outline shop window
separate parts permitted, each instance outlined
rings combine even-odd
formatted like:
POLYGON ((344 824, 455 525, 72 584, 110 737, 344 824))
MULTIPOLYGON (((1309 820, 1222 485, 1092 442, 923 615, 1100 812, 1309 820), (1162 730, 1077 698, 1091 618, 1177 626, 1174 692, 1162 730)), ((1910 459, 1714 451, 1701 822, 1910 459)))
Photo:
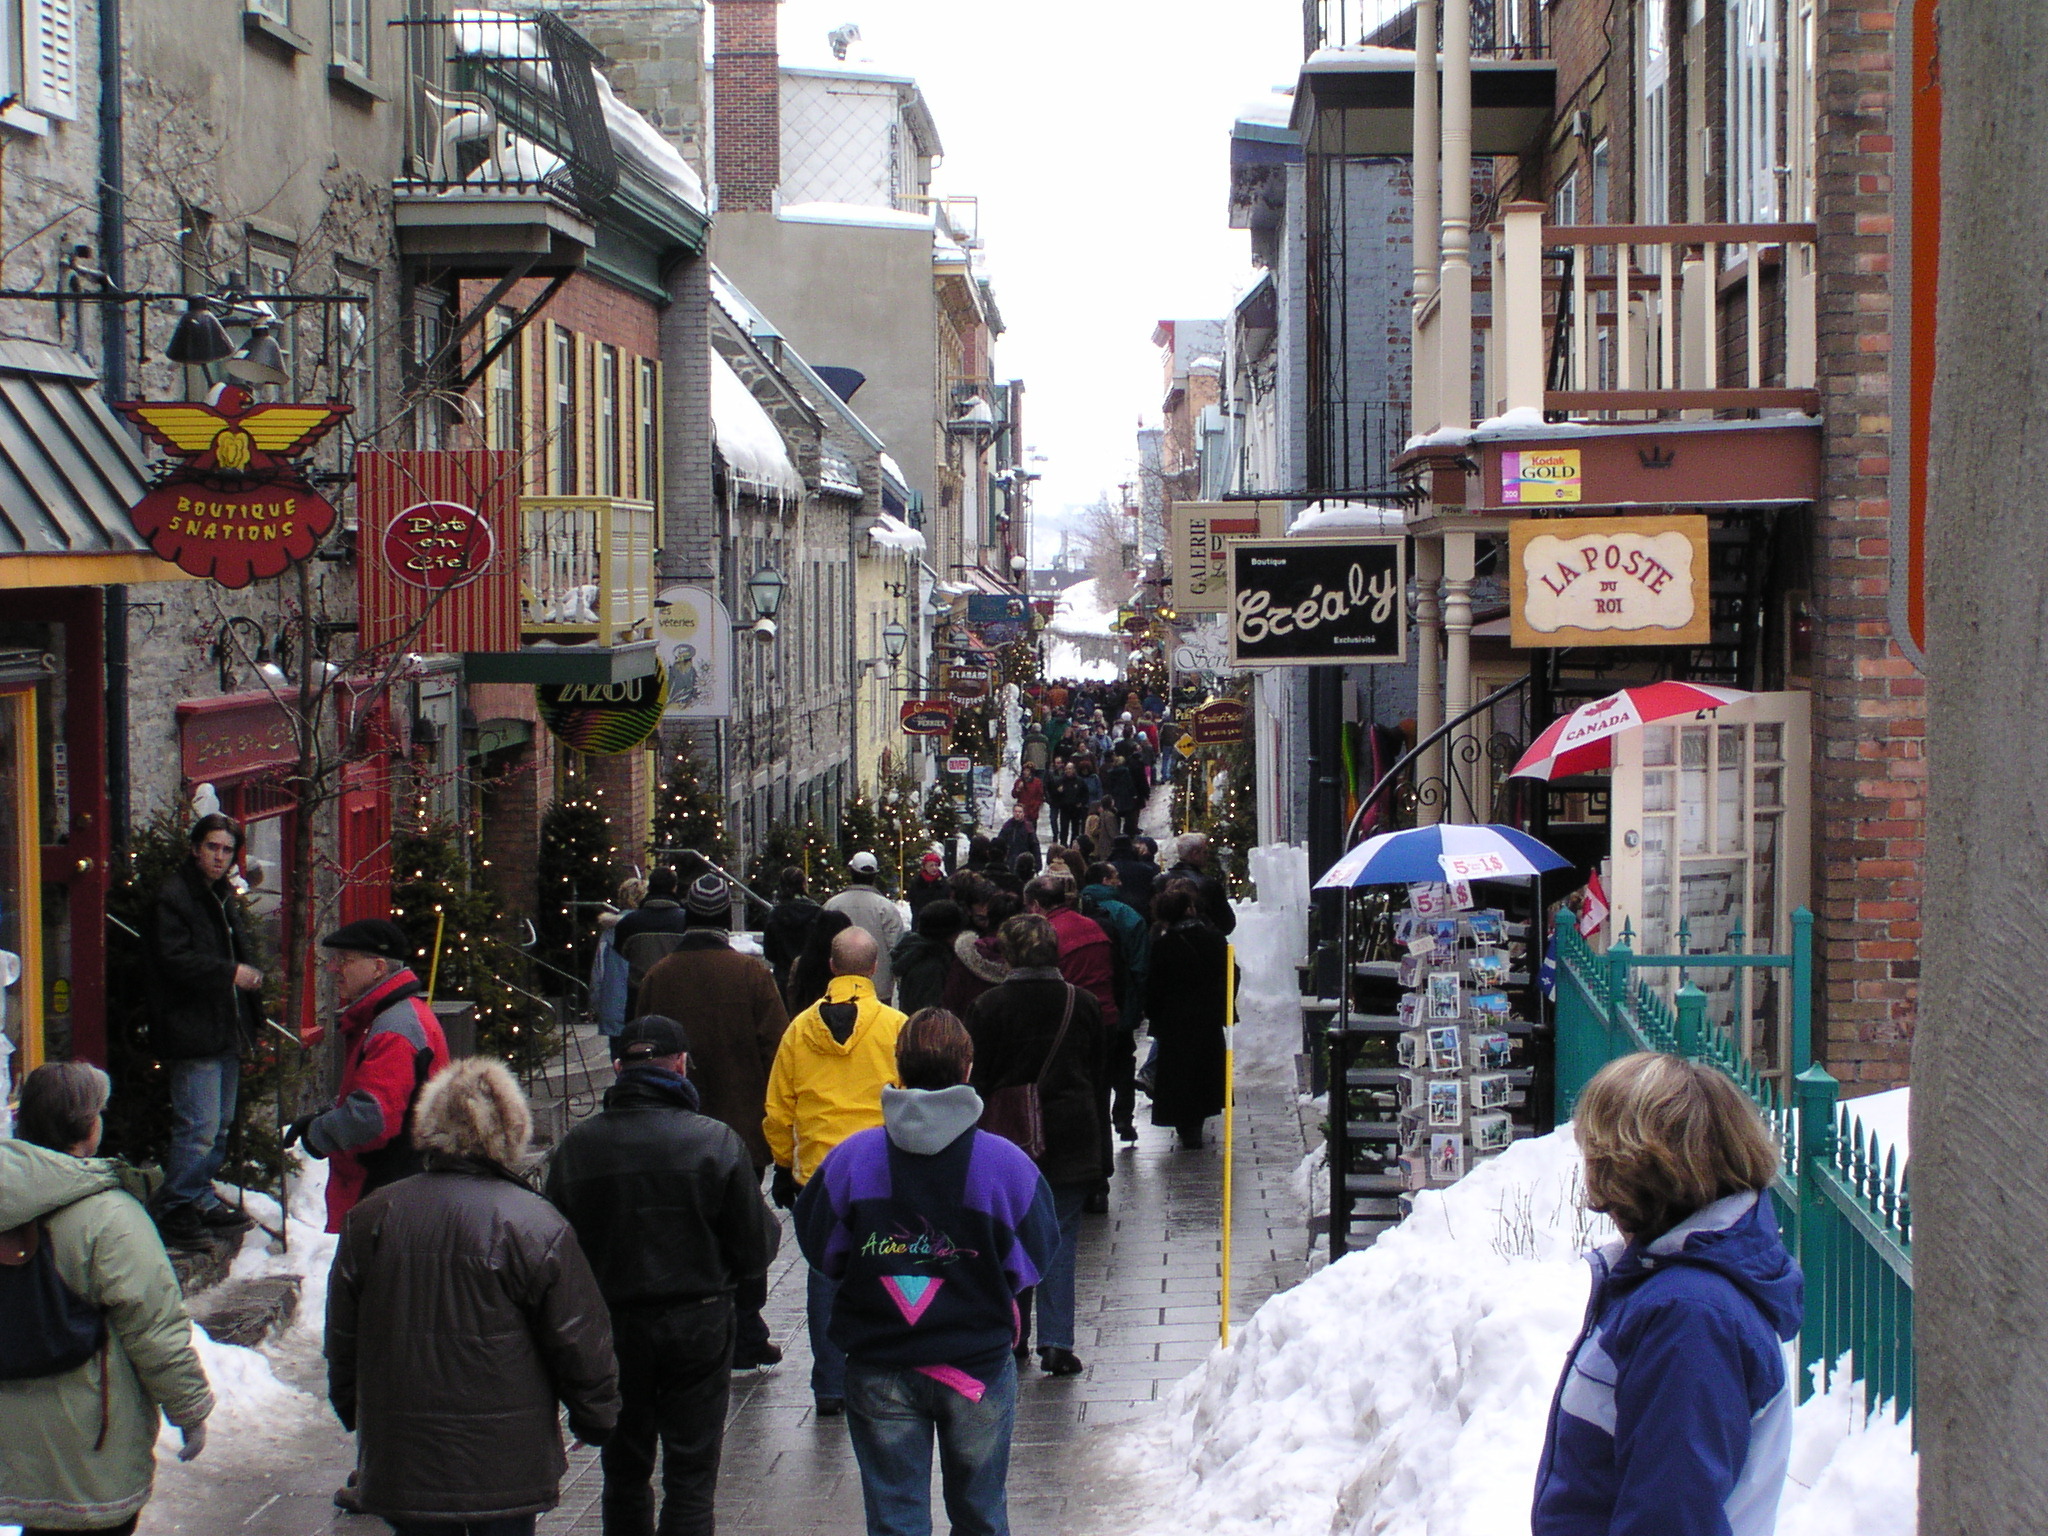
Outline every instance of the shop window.
MULTIPOLYGON (((249 235, 246 281, 253 294, 279 294, 293 291, 296 253, 290 244, 253 231, 249 235)), ((275 387, 274 399, 295 400, 299 381, 300 318, 294 306, 269 299, 265 301, 275 317, 270 329, 281 354, 286 381, 275 387)))
POLYGON ((552 330, 550 423, 552 435, 553 494, 566 496, 578 494, 580 449, 577 398, 578 371, 576 338, 572 332, 556 325, 552 330))
POLYGON ((640 359, 637 366, 639 384, 636 456, 636 494, 640 499, 655 501, 659 500, 658 366, 653 360, 640 359))
POLYGON ((619 451, 620 416, 619 403, 619 353, 612 345, 601 345, 597 350, 595 374, 595 492, 600 495, 616 497, 621 495, 619 451))
POLYGON ((486 427, 489 447, 501 450, 522 451, 518 388, 522 372, 522 337, 512 331, 517 318, 515 310, 501 306, 494 311, 489 323, 489 343, 505 343, 490 367, 488 378, 488 414, 486 427))
POLYGON ((1725 179, 1725 217, 1730 222, 1775 222, 1781 217, 1777 142, 1779 50, 1778 0, 1726 0, 1726 131, 1728 162, 1725 179))

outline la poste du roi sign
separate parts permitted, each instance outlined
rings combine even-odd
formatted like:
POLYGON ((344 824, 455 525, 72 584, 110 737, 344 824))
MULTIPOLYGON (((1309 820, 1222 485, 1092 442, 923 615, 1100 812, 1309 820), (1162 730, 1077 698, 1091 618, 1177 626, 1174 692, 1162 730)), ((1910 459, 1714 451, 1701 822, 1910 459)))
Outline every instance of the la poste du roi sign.
POLYGON ((1696 515, 1592 519, 1528 519, 1515 522, 1510 528, 1510 590, 1512 643, 1517 649, 1584 645, 1614 646, 1701 645, 1710 639, 1707 518, 1696 515))

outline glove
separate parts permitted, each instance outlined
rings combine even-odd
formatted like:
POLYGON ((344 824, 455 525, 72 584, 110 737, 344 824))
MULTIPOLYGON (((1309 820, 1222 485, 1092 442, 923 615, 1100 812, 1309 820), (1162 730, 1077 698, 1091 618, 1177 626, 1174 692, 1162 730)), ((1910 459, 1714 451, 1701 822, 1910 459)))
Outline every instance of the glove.
MULTIPOLYGON (((284 1128, 281 1138, 281 1149, 289 1150, 303 1141, 307 1130, 319 1116, 313 1115, 306 1115, 293 1120, 284 1128)), ((317 1157, 322 1156, 307 1142, 304 1149, 307 1155, 317 1157)))
POLYGON ((790 1169, 777 1164, 771 1182, 771 1199, 776 1206, 783 1209, 793 1209, 801 1188, 790 1169))
POLYGON ((206 1424, 202 1421, 189 1427, 181 1427, 182 1445, 178 1453, 178 1459, 182 1462, 190 1462, 200 1455, 205 1447, 207 1439, 206 1424))

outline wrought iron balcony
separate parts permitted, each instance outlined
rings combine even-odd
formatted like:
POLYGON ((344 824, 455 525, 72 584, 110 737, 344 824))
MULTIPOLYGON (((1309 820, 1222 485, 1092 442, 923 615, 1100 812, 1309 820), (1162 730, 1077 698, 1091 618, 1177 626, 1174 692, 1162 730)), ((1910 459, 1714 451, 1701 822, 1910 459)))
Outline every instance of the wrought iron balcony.
POLYGON ((403 21, 408 70, 403 168, 394 185, 394 217, 402 254, 450 271, 480 275, 559 271, 580 265, 596 240, 595 221, 617 186, 618 164, 595 81, 599 52, 552 12, 466 10, 403 21))

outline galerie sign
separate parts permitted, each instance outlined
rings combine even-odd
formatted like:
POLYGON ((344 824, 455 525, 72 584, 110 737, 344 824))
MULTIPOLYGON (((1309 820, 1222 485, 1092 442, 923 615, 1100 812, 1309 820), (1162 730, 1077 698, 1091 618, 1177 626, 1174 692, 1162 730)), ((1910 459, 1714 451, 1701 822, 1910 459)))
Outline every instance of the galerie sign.
POLYGON ((1510 528, 1512 644, 1519 649, 1580 645, 1700 645, 1710 640, 1707 520, 1703 515, 1657 517, 1520 521, 1510 528))
POLYGON ((1175 607, 1183 613, 1221 613, 1226 610, 1228 582, 1225 554, 1227 540, 1245 537, 1279 537, 1285 529, 1285 503, 1278 501, 1175 502, 1170 512, 1171 572, 1175 607))
POLYGON ((1404 541, 1397 539, 1348 540, 1234 540, 1229 547, 1230 657, 1233 666, 1394 664, 1404 660, 1406 634, 1404 541))

